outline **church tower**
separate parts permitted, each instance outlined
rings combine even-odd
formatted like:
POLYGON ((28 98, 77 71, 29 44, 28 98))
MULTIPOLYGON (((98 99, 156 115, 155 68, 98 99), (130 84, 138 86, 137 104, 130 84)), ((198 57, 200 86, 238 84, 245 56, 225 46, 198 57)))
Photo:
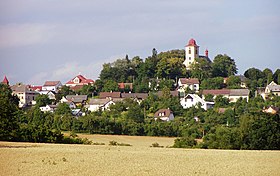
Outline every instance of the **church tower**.
POLYGON ((190 39, 188 44, 185 47, 185 59, 184 64, 186 67, 188 71, 190 69, 190 65, 193 63, 195 58, 199 58, 199 47, 196 43, 196 42, 193 38, 191 39, 190 39))

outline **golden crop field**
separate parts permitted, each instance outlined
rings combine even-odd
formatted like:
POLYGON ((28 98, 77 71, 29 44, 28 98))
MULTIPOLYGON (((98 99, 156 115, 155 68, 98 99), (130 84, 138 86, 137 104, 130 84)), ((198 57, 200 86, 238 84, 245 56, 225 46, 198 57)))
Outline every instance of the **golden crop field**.
POLYGON ((273 176, 280 175, 280 151, 252 151, 220 150, 187 149, 161 148, 154 148, 149 146, 156 142, 163 146, 171 146, 175 138, 155 137, 119 136, 105 135, 78 135, 81 137, 87 137, 95 142, 104 143, 106 145, 80 145, 58 144, 19 143, 7 142, 0 142, 0 175, 6 176, 15 175, 24 175, 28 176, 35 175, 60 175, 64 176, 73 175, 102 175, 106 176, 115 175, 125 175, 129 176, 138 175, 183 175, 181 176, 190 175, 248 175, 248 176, 257 175, 263 176, 266 175, 273 176), (133 146, 109 146, 109 141, 113 140, 122 143, 130 144, 133 146))

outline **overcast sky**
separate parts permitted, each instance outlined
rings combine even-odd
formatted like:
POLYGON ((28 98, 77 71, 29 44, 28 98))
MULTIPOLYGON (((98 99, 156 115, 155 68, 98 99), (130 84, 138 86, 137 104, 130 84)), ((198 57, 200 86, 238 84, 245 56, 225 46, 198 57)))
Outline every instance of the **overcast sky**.
POLYGON ((267 67, 273 70, 280 68, 280 0, 237 0, 233 1, 217 0, 109 0, 0 0, 0 80, 6 75, 12 84, 19 82, 36 85, 42 84, 48 80, 59 80, 64 83, 80 73, 89 78, 97 79, 104 63, 111 62, 119 58, 124 58, 127 53, 130 58, 138 55, 143 59, 151 55, 152 49, 156 48, 158 52, 184 48, 190 38, 194 38, 200 47, 200 54, 203 55, 206 47, 209 51, 209 55, 212 60, 218 54, 226 54, 235 60, 240 74, 252 66, 262 70, 267 67))

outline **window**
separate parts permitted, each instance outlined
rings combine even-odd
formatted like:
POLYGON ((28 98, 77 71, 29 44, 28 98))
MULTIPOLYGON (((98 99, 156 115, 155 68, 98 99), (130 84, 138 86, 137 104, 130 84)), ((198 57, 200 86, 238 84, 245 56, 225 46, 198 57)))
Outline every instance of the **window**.
POLYGON ((189 49, 189 54, 191 54, 191 49, 189 49))
POLYGON ((196 48, 195 53, 198 54, 198 50, 196 48))
POLYGON ((191 60, 191 57, 189 57, 189 60, 191 60))

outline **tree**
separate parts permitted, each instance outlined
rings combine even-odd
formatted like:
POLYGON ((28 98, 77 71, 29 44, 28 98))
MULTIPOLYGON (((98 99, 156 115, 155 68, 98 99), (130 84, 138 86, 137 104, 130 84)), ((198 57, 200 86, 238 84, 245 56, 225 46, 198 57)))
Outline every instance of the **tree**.
POLYGON ((273 77, 274 82, 277 82, 279 86, 280 84, 280 69, 278 69, 274 72, 273 77))
POLYGON ((112 80, 107 80, 105 83, 103 89, 102 87, 102 91, 106 92, 117 91, 119 90, 118 83, 112 80))
POLYGON ((65 103, 60 103, 57 108, 55 112, 55 114, 59 115, 70 114, 71 114, 71 110, 69 106, 70 105, 68 105, 65 103))
POLYGON ((190 66, 191 72, 191 77, 196 78, 197 78, 201 81, 205 79, 210 78, 212 76, 211 71, 212 73, 212 68, 210 62, 205 59, 201 58, 196 58, 194 64, 193 62, 190 66))
POLYGON ((15 96, 12 95, 12 91, 8 86, 1 83, 0 84, 0 105, 1 103, 0 110, 0 140, 13 140, 17 135, 17 130, 19 126, 18 123, 17 113, 19 112, 18 109, 18 105, 19 99, 15 96))
POLYGON ((221 76, 222 77, 228 77, 237 73, 237 68, 234 60, 230 57, 225 54, 224 55, 218 54, 214 59, 212 65, 213 70, 212 71, 213 77, 221 76))
POLYGON ((48 95, 44 94, 40 95, 38 95, 35 99, 36 103, 36 107, 37 105, 39 107, 48 105, 52 103, 52 100, 49 99, 48 95))
POLYGON ((224 86, 224 79, 221 77, 214 77, 216 78, 212 78, 204 79, 201 83, 201 89, 222 89, 224 86))
POLYGON ((227 84, 227 88, 232 89, 236 89, 241 88, 240 84, 241 86, 241 81, 240 77, 232 75, 232 76, 229 77, 226 83, 227 84))
POLYGON ((229 99, 225 97, 221 96, 223 95, 218 95, 217 97, 216 95, 215 102, 215 106, 218 107, 224 107, 228 105, 229 103, 229 99))
POLYGON ((55 96, 56 100, 57 101, 61 100, 62 97, 64 96, 64 97, 68 95, 73 95, 74 93, 75 92, 71 90, 68 86, 64 85, 63 85, 55 96))

